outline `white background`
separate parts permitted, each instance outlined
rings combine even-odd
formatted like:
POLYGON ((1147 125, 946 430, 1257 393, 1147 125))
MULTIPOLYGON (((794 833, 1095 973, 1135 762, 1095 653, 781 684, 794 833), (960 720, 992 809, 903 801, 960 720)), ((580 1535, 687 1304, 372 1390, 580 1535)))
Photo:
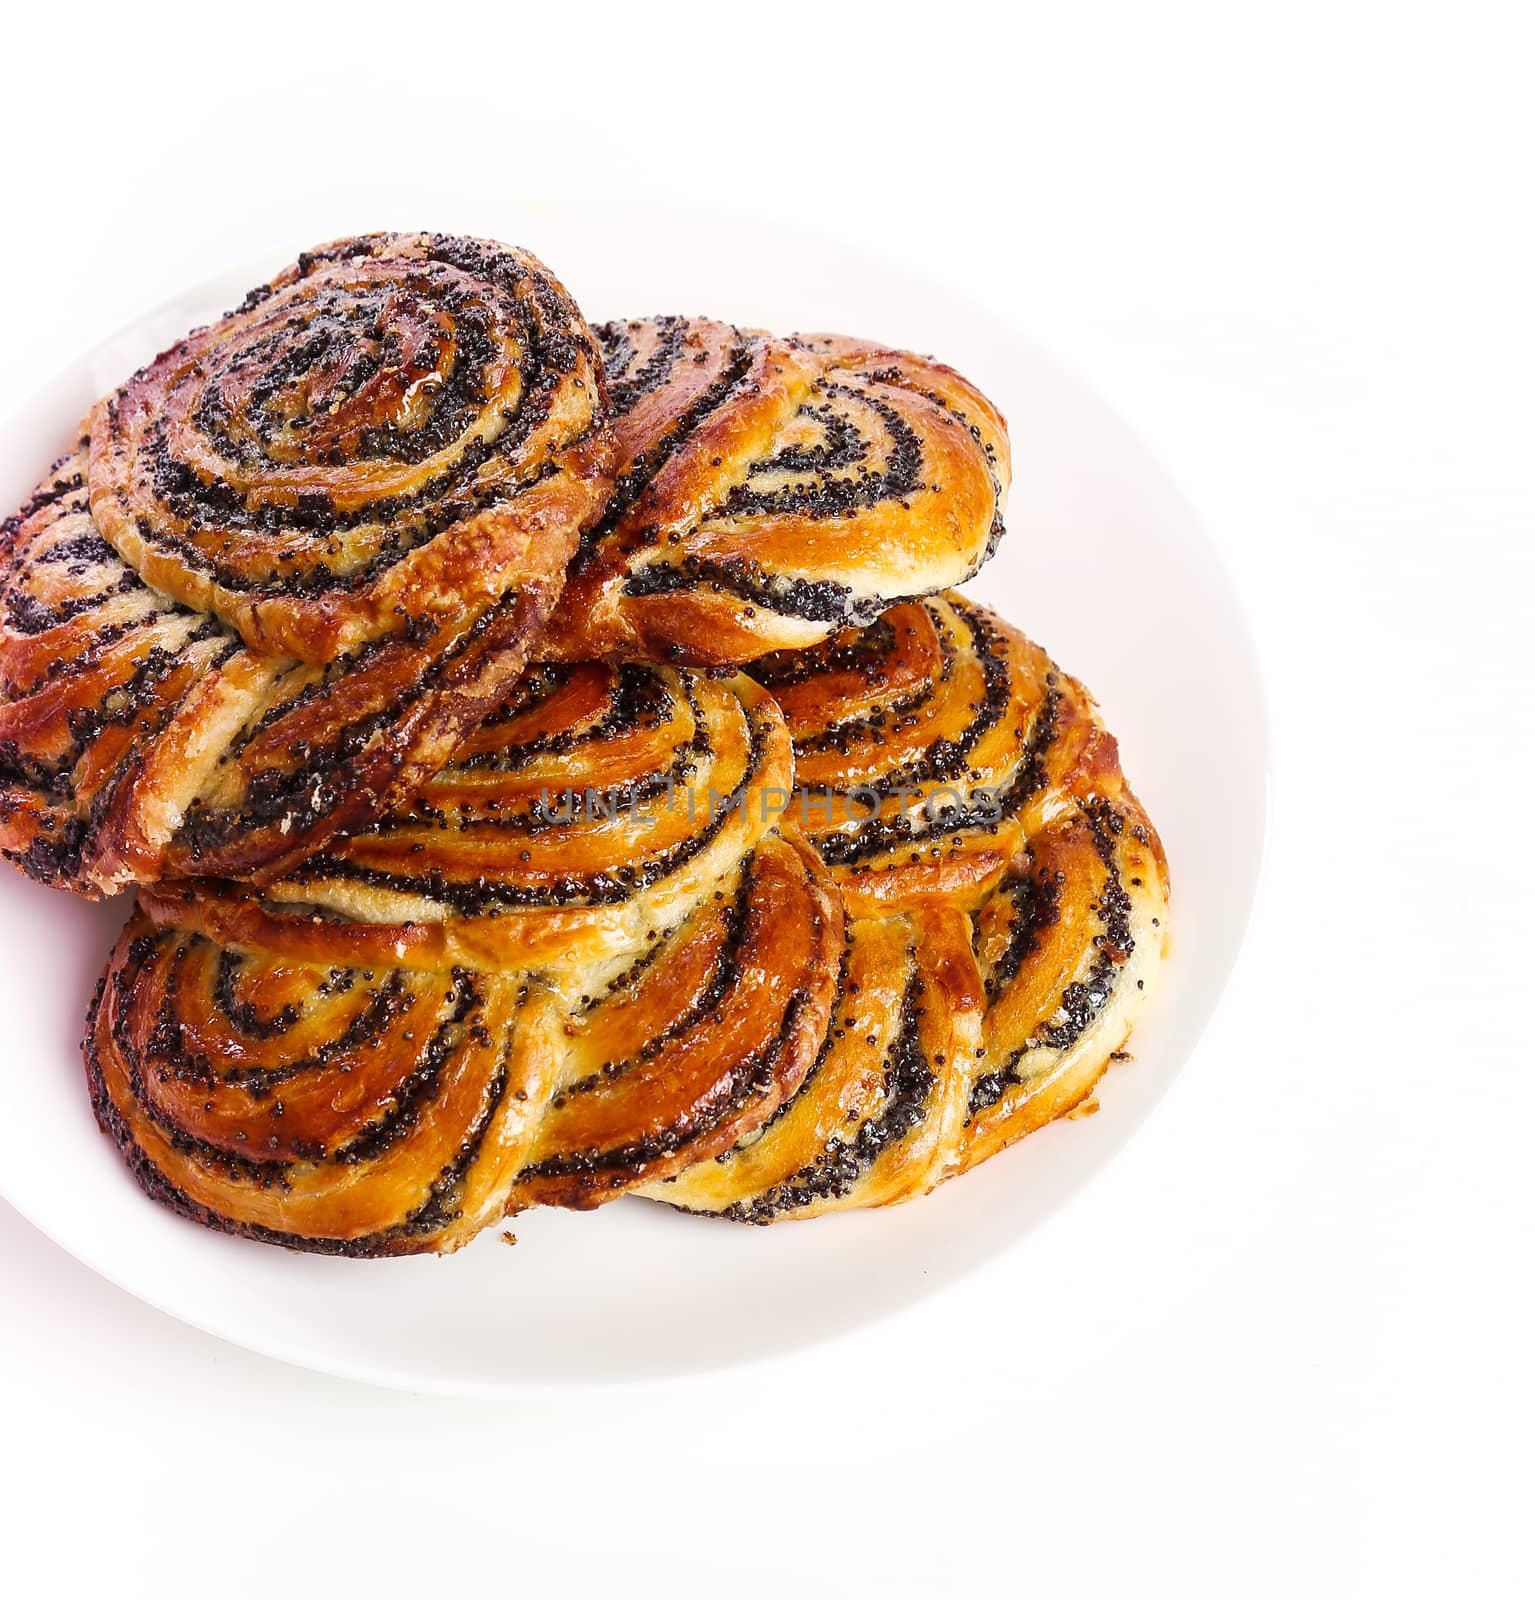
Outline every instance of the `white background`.
POLYGON ((688 202, 809 226, 920 271, 1024 326, 1108 395, 1150 441, 1199 507, 1245 595, 1270 682, 1279 778, 1265 893, 1241 969, 1215 1026, 1150 1125, 1083 1197, 988 1272, 890 1323, 783 1362, 671 1385, 453 1402, 379 1392, 290 1370, 185 1329, 94 1278, 0 1204, 0 1585, 18 1596, 60 1592, 70 1577, 118 1594, 240 1592, 250 1583, 418 1595, 473 1579, 497 1592, 1254 1594, 1528 1593, 1531 1488, 1531 1091, 1530 642, 1535 535, 1535 261, 1530 50, 1513 6, 975 6, 567 7, 295 6, 40 8, 7 16, 0 313, 6 390, 14 395, 169 292, 273 246, 375 227, 473 228, 474 194, 688 202))

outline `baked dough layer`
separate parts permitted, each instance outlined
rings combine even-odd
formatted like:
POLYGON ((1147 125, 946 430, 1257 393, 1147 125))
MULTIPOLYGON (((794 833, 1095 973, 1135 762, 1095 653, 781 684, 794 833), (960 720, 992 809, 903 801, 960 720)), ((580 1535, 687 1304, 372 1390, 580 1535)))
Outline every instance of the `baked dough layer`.
POLYGON ((223 319, 184 338, 97 405, 90 419, 89 503, 101 534, 148 583, 194 610, 215 615, 257 652, 324 665, 372 640, 480 616, 531 583, 554 584, 570 553, 569 534, 588 523, 607 495, 609 455, 599 355, 577 306, 548 270, 527 252, 480 240, 419 233, 368 235, 307 252, 223 319))
POLYGON ((660 317, 607 324, 599 330, 618 437, 617 487, 602 520, 582 540, 545 652, 568 661, 614 656, 714 664, 748 662, 774 649, 807 647, 846 626, 870 622, 894 600, 941 590, 970 576, 995 548, 1011 477, 1006 424, 997 409, 957 371, 931 359, 836 335, 776 336, 704 319, 660 317))
POLYGON ((1084 1105, 1145 1007, 1164 951, 1168 877, 1161 844, 1120 770, 1117 747, 1086 690, 1015 629, 959 594, 895 607, 870 628, 849 632, 817 649, 761 661, 757 673, 778 698, 795 740, 798 795, 789 812, 827 863, 844 897, 847 915, 839 996, 816 1062, 798 1092, 768 1124, 730 1153, 642 1191, 676 1206, 758 1224, 919 1196, 1051 1120, 1084 1105))

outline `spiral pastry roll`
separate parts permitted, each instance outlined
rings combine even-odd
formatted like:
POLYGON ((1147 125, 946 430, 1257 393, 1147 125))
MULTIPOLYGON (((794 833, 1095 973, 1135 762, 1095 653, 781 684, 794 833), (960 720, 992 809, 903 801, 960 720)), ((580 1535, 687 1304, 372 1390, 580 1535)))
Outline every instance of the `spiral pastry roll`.
POLYGON ((791 809, 837 881, 848 909, 838 997, 815 1063, 797 1093, 767 1124, 726 1155, 643 1190, 674 1205, 756 1223, 901 1200, 924 1192, 1085 1101, 1141 1013, 1162 955, 1168 877, 1159 841, 1120 772, 1116 748, 1086 691, 1017 631, 957 594, 894 607, 868 629, 845 633, 812 651, 771 656, 756 668, 783 708, 794 738, 799 789, 791 809))
POLYGON ((791 743, 777 706, 751 680, 656 667, 572 665, 534 669, 513 697, 407 805, 263 893, 208 882, 147 889, 109 964, 89 1024, 84 1055, 98 1117, 150 1194, 210 1226, 305 1249, 359 1255, 454 1249, 495 1218, 536 1203, 586 1207, 730 1150, 792 1096, 821 1046, 836 990, 843 915, 825 867, 781 817, 792 787, 791 743))
POLYGON ((848 625, 870 622, 893 601, 942 589, 973 574, 995 547, 1009 483, 1010 457, 1004 421, 992 404, 954 370, 926 358, 843 337, 777 337, 702 319, 665 317, 609 324, 599 329, 618 437, 617 485, 603 518, 583 539, 545 651, 560 658, 633 657, 712 664, 748 662, 774 649, 808 646, 848 625))
POLYGON ((97 406, 90 421, 89 504, 102 536, 148 583, 195 611, 216 616, 257 652, 323 665, 369 641, 477 617, 527 587, 557 589, 576 537, 606 499, 610 454, 598 351, 576 305, 543 265, 525 252, 482 241, 431 234, 381 234, 343 240, 305 254, 227 316, 168 350, 97 406))
POLYGON ((0 851, 38 880, 92 896, 171 874, 269 875, 300 859, 337 830, 366 825, 447 758, 463 733, 498 703, 518 674, 554 598, 547 586, 512 593, 482 615, 363 645, 325 667, 255 654, 215 618, 180 605, 148 586, 103 538, 90 513, 85 476, 90 445, 82 441, 0 531, 0 851))

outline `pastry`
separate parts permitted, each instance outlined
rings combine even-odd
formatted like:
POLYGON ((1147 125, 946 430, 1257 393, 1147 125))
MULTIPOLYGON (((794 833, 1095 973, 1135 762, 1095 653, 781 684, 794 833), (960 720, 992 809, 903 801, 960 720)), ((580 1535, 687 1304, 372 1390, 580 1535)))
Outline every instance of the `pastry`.
POLYGON ((810 651, 771 656, 755 669, 778 699, 795 739, 798 792, 789 810, 836 878, 847 912, 838 999, 815 1063, 795 1096, 761 1129, 730 1152, 641 1191, 676 1206, 757 1223, 902 1200, 922 1193, 1084 1102, 1126 1040, 1148 997, 1164 949, 1167 870, 1158 838, 1120 772, 1116 747, 1086 690, 1015 629, 959 594, 894 607, 877 622, 810 651))
POLYGON ((848 625, 869 623, 894 600, 944 589, 974 573, 996 545, 1010 478, 1009 446, 1002 416, 968 381, 940 362, 835 335, 782 338, 702 319, 660 317, 599 327, 618 437, 617 485, 603 519, 583 537, 544 652, 568 660, 618 656, 712 664, 747 662, 774 649, 806 647, 848 625))
POLYGON ((542 264, 525 252, 484 241, 434 234, 378 234, 343 240, 305 254, 228 315, 157 357, 91 413, 90 508, 104 538, 156 589, 231 626, 254 651, 323 664, 367 641, 483 613, 526 584, 553 582, 570 555, 572 540, 606 498, 611 444, 604 427, 599 357, 577 306, 542 264))
POLYGON ((0 850, 36 878, 94 896, 165 876, 217 875, 266 880, 339 832, 365 826, 420 783, 515 682, 551 611, 579 531, 605 501, 611 450, 594 347, 572 303, 530 256, 466 240, 383 234, 319 250, 246 299, 245 308, 166 353, 93 411, 92 428, 5 528, 0 544, 0 850))
POLYGON ((538 1202, 585 1207, 728 1150, 792 1095, 818 1049, 833 1001, 843 918, 825 868, 780 815, 793 785, 789 736, 773 700, 747 678, 633 664, 537 667, 418 794, 369 831, 316 856, 264 894, 230 884, 164 884, 145 890, 99 987, 85 1042, 87 1070, 98 1117, 148 1192, 198 1221, 252 1237, 318 1251, 368 1256, 455 1248, 501 1215, 538 1202))

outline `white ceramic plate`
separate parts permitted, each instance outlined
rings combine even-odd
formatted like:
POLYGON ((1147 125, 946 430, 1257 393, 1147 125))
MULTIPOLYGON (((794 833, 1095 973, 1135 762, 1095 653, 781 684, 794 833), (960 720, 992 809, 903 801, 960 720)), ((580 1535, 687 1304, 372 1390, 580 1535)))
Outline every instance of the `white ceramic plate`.
MULTIPOLYGON (((146 1301, 224 1338, 319 1370, 417 1389, 458 1390, 655 1377, 758 1358, 842 1333, 941 1289, 1012 1246, 1110 1160, 1159 1099, 1203 1032, 1230 974, 1256 892, 1266 824, 1268 733, 1255 654, 1230 585, 1185 501, 1109 408, 1011 327, 887 266, 789 234, 714 219, 648 216, 643 230, 545 211, 507 217, 499 235, 534 248, 565 281, 592 318, 665 311, 699 312, 776 329, 839 329, 937 353, 974 378, 1010 418, 1016 472, 1007 540, 970 590, 1020 625, 1092 688, 1121 742, 1125 768, 1161 831, 1172 866, 1174 952, 1150 1017, 1133 1039, 1134 1063, 1112 1070, 1100 1088, 1101 1114, 1052 1126, 915 1205, 761 1229, 734 1227, 626 1199, 591 1215, 539 1211, 516 1219, 517 1248, 506 1249, 493 1229, 456 1257, 359 1262, 302 1255, 217 1235, 165 1213, 141 1194, 92 1119, 77 1048, 89 996, 127 905, 87 906, 0 868, 0 1014, 6 1018, 7 1108, 0 1122, 0 1192, 65 1249, 146 1301)), ((20 503, 93 399, 192 326, 215 318, 283 256, 187 291, 58 375, 0 432, 0 511, 20 503)))

